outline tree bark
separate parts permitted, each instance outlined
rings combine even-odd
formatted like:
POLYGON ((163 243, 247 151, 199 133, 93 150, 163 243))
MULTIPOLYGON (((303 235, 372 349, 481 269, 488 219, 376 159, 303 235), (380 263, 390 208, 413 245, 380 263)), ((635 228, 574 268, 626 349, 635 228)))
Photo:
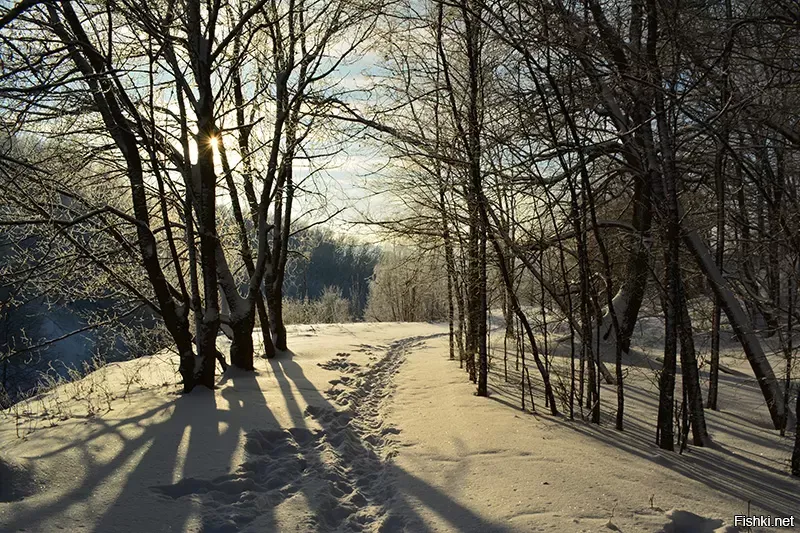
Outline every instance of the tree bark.
MULTIPOLYGON (((800 477, 800 416, 798 414, 795 431, 795 442, 792 457, 792 474, 795 476, 800 477)), ((798 391, 796 403, 796 413, 800 413, 800 393, 798 391)))
POLYGON ((782 424, 784 409, 781 387, 745 312, 716 265, 708 249, 696 231, 684 227, 682 234, 684 243, 707 278, 727 317, 737 338, 741 344, 765 400, 775 429, 779 430, 782 424))
MULTIPOLYGON (((626 353, 630 350, 631 337, 634 331, 645 292, 650 271, 650 236, 652 213, 650 195, 650 187, 647 173, 635 177, 633 203, 634 211, 631 225, 638 231, 638 237, 628 257, 625 277, 613 298, 613 307, 617 314, 621 349, 626 353)), ((603 319, 602 336, 606 340, 614 337, 614 331, 612 317, 607 306, 603 319)))
POLYGON ((708 446, 710 442, 705 419, 696 353, 693 335, 693 330, 686 300, 684 285, 681 278, 679 291, 680 297, 680 323, 679 327, 681 368, 683 389, 686 395, 688 414, 692 428, 693 444, 697 446, 708 446))

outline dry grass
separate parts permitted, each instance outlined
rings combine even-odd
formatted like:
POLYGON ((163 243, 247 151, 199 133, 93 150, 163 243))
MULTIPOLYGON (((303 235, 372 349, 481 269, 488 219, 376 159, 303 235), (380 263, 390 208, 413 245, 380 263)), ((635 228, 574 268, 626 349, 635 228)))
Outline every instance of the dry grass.
POLYGON ((129 398, 132 394, 157 387, 169 386, 176 383, 177 365, 169 350, 158 354, 124 362, 107 364, 103 357, 97 356, 79 366, 66 368, 66 375, 50 365, 47 371, 41 373, 36 387, 23 399, 0 413, 0 417, 13 418, 18 438, 25 438, 38 429, 57 426, 61 422, 74 418, 90 418, 113 410, 115 400, 129 398))

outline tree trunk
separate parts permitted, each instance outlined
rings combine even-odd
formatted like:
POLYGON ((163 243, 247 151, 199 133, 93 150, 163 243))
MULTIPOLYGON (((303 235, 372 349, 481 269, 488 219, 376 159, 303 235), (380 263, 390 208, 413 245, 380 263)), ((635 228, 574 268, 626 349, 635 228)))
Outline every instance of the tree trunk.
MULTIPOLYGON (((781 436, 784 436, 788 425, 791 383, 791 379, 793 367, 792 363, 794 354, 794 334, 793 336, 794 321, 796 285, 797 265, 796 259, 792 259, 792 269, 788 276, 787 305, 787 312, 786 335, 782 335, 785 363, 785 368, 783 394, 783 402, 786 407, 783 414, 783 421, 781 431, 781 436)), ((800 416, 800 411, 796 411, 796 416, 800 416)))
MULTIPOLYGON (((551 414, 556 415, 559 413, 555 402, 549 375, 539 355, 535 338, 532 328, 520 306, 517 296, 513 291, 508 291, 511 298, 511 303, 515 313, 531 344, 533 357, 542 378, 545 390, 545 394, 550 408, 551 414)), ((490 231, 488 234, 498 258, 502 278, 506 288, 513 287, 513 281, 510 276, 505 263, 500 245, 494 233, 490 231)), ((525 365, 523 364, 521 375, 521 381, 524 377, 525 373, 525 365)), ((484 213, 484 222, 488 224, 488 216, 484 213)), ((523 389, 522 400, 524 406, 524 384, 523 389)))
POLYGON ((456 281, 455 263, 453 255, 453 247, 447 215, 445 196, 445 189, 441 174, 441 170, 437 163, 437 173, 440 181, 439 192, 439 208, 441 217, 442 231, 442 235, 445 251, 445 264, 447 273, 448 315, 449 337, 449 352, 450 360, 455 360, 455 307, 454 298, 458 297, 457 293, 456 281))
POLYGON ((677 329, 677 318, 676 305, 678 301, 678 291, 676 286, 677 266, 677 258, 673 255, 678 247, 667 243, 668 250, 665 254, 666 269, 665 278, 666 293, 663 297, 663 303, 665 318, 665 338, 663 364, 659 380, 659 402, 657 424, 657 432, 658 446, 662 449, 674 451, 674 435, 673 431, 675 375, 676 369, 677 329))
MULTIPOLYGON (((230 326, 235 330, 243 328, 246 324, 250 324, 250 340, 238 343, 237 354, 233 353, 235 342, 231 346, 231 364, 246 370, 252 370, 254 351, 252 340, 254 322, 253 315, 255 306, 263 331, 268 331, 268 321, 262 292, 256 288, 253 294, 244 299, 239 297, 239 290, 226 264, 224 270, 220 269, 219 276, 221 285, 226 286, 230 294, 226 298, 230 305, 232 299, 238 315, 246 314, 249 318, 241 318, 238 324, 230 326), (244 347, 250 345, 249 351, 244 347)), ((239 196, 228 159, 224 142, 221 137, 217 142, 231 204, 239 235, 240 247, 240 254, 251 282, 256 274, 250 242, 250 237, 239 200, 239 196)), ((264 335, 264 343, 265 355, 269 358, 274 357, 274 346, 269 338, 264 335)), ((224 254, 220 249, 218 263, 225 264, 224 254)), ((242 331, 238 335, 245 335, 242 331)))
POLYGON ((683 389, 686 397, 686 406, 691 424, 693 440, 693 444, 697 446, 707 446, 710 442, 704 414, 701 389, 692 326, 684 291, 683 281, 679 280, 681 284, 679 288, 680 300, 680 323, 679 327, 680 345, 680 353, 683 389))
POLYGON ((449 360, 455 360, 455 348, 454 311, 454 304, 453 300, 454 296, 453 291, 453 278, 450 270, 448 267, 447 276, 447 289, 448 311, 448 332, 449 360))
POLYGON ((480 259, 480 317, 478 335, 479 335, 478 354, 478 382, 477 392, 478 396, 488 396, 488 373, 487 316, 488 309, 487 286, 486 242, 486 229, 482 220, 481 226, 480 259))
MULTIPOLYGON (((659 395, 658 426, 659 448, 674 451, 673 424, 675 378, 677 351, 677 340, 679 328, 681 303, 683 299, 680 274, 679 256, 681 216, 678 205, 678 176, 676 168, 673 140, 664 107, 664 94, 657 92, 654 99, 660 156, 661 181, 659 190, 655 197, 662 200, 664 207, 661 222, 663 230, 665 274, 664 308, 665 312, 665 331, 664 362, 659 384, 659 395)), ((647 0, 649 38, 655 38, 658 32, 656 0, 647 0)), ((655 54, 650 59, 653 79, 662 79, 655 54)), ((650 157, 656 158, 655 147, 650 157)))
POLYGON ((707 407, 713 410, 718 410, 719 369, 720 359, 720 338, 721 316, 721 307, 719 298, 715 296, 712 320, 711 349, 710 359, 709 384, 707 407))
POLYGON ((231 364, 243 370, 249 371, 254 370, 254 353, 253 332, 255 319, 252 312, 241 319, 230 324, 233 334, 230 350, 230 356, 231 364))
MULTIPOLYGON (((634 209, 632 224, 638 232, 638 238, 629 255, 625 277, 613 298, 613 307, 617 315, 621 349, 626 353, 629 351, 631 338, 633 334, 643 300, 650 271, 650 235, 652 215, 649 178, 645 172, 635 178, 633 203, 634 209)), ((612 316, 607 306, 603 319, 602 335, 604 339, 609 339, 614 333, 612 316)))
MULTIPOLYGON (((792 475, 800 477, 800 416, 798 414, 795 431, 795 442, 792 457, 792 475)), ((796 403, 796 413, 800 413, 800 391, 798 391, 796 403)))
POLYGON ((284 324, 282 310, 282 284, 277 281, 268 282, 267 294, 267 298, 269 313, 269 320, 271 327, 272 342, 276 350, 284 351, 288 349, 287 340, 287 332, 284 324))
POLYGON ((455 292, 456 302, 456 307, 458 314, 457 337, 457 341, 459 356, 460 368, 463 368, 466 350, 464 345, 465 327, 465 321, 466 317, 463 291, 461 287, 461 283, 456 276, 457 274, 454 269, 455 292))
POLYGON ((270 333, 271 329, 268 313, 265 303, 263 292, 259 289, 259 293, 256 297, 256 308, 258 316, 262 342, 263 343, 264 355, 267 359, 271 359, 275 357, 276 353, 274 344, 270 333))
MULTIPOLYGON (((480 310, 481 302, 480 288, 479 233, 479 223, 475 220, 475 216, 471 212, 470 221, 470 227, 468 240, 467 289, 467 328, 466 347, 467 369, 470 381, 477 383, 477 371, 475 362, 479 344, 479 323, 481 314, 480 310)), ((472 200, 473 205, 469 210, 477 212, 477 207, 472 200)))
POLYGON ((708 249, 696 231, 684 227, 683 234, 683 241, 694 257, 696 262, 707 278, 727 317, 743 349, 764 397, 775 429, 780 429, 782 423, 784 410, 781 387, 744 310, 728 285, 722 274, 715 264, 708 249))
POLYGON ((196 367, 197 359, 194 354, 189 326, 189 312, 190 302, 184 301, 179 304, 172 296, 158 257, 156 240, 150 228, 150 214, 147 201, 143 167, 137 140, 115 94, 114 83, 101 54, 90 47, 92 40, 88 38, 77 16, 69 3, 64 3, 62 7, 64 19, 54 5, 47 6, 49 20, 55 33, 70 49, 70 57, 89 85, 94 103, 102 118, 104 124, 124 159, 130 188, 133 212, 136 219, 137 243, 142 262, 157 300, 165 326, 175 342, 180 359, 179 371, 183 379, 184 393, 192 390, 196 383, 196 367), (76 46, 74 36, 67 31, 65 23, 81 44, 76 46))

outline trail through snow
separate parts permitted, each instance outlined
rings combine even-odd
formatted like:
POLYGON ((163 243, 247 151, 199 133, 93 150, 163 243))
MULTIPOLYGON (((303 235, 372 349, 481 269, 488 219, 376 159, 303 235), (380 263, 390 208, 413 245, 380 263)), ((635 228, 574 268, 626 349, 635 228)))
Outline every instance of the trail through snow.
MULTIPOLYGON (((613 390, 603 387, 603 426, 558 417, 536 416, 518 409, 520 376, 513 353, 504 362, 500 335, 493 334, 489 399, 476 397, 457 361, 448 361, 446 324, 363 324, 298 326, 292 329, 293 351, 257 363, 257 372, 230 371, 221 377, 217 390, 178 395, 173 357, 162 355, 107 366, 78 383, 63 386, 0 418, 0 533, 50 533, 60 531, 96 533, 344 533, 521 532, 730 533, 734 515, 746 513, 800 517, 800 483, 785 474, 790 440, 764 429, 765 417, 758 390, 733 349, 724 361, 739 374, 723 383, 723 412, 707 413, 714 446, 707 449, 691 448, 682 455, 658 451, 652 443, 656 404, 650 379, 656 363, 643 335, 636 355, 628 360, 626 432, 613 430, 613 390), (101 398, 111 409, 97 409, 87 391, 116 391, 101 398)), ((563 348, 551 343, 551 364, 564 365, 563 348)), ((541 383, 531 368, 536 406, 542 408, 541 383)))
POLYGON ((153 487, 155 491, 171 498, 194 498, 202 504, 202 531, 209 533, 237 532, 245 528, 263 531, 268 524, 259 524, 259 519, 298 493, 305 494, 312 510, 296 524, 309 530, 358 532, 376 529, 381 532, 397 531, 406 526, 403 517, 390 513, 387 506, 393 496, 386 460, 395 454, 389 435, 398 434, 397 428, 384 423, 381 413, 382 402, 392 393, 392 378, 404 360, 406 351, 419 345, 424 337, 415 336, 392 342, 382 357, 370 355, 371 365, 365 367, 350 360, 350 352, 340 352, 330 360, 318 365, 324 369, 342 372, 341 377, 330 381, 332 387, 324 394, 344 410, 311 404, 304 410, 304 416, 318 423, 322 428, 294 427, 277 430, 254 430, 247 432, 244 446, 246 459, 233 474, 223 475, 211 480, 185 478, 174 484, 153 487))

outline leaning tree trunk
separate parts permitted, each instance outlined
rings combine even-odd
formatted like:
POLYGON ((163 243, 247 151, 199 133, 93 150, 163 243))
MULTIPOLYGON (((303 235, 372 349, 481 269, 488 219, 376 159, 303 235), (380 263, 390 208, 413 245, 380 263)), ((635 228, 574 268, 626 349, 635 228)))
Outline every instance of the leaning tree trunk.
POLYGON ((781 387, 745 312, 715 263, 708 249, 696 231, 684 227, 683 234, 683 241, 694 257, 696 262, 707 278, 727 317, 729 322, 743 349, 764 397, 775 429, 780 429, 786 407, 783 403, 781 387))
MULTIPOLYGON (((500 268, 502 279, 506 288, 511 298, 511 305, 525 332, 531 345, 533 358, 542 378, 545 390, 545 395, 552 415, 558 415, 558 410, 555 401, 548 370, 543 363, 538 351, 535 336, 528 320, 526 316, 522 310, 515 292, 512 290, 514 280, 510 277, 500 244, 495 234, 491 231, 487 231, 488 236, 499 259, 498 263, 500 268)), ((489 230, 488 219, 485 211, 482 210, 483 220, 489 230)), ((525 368, 523 363, 522 373, 524 376, 525 368)))
MULTIPOLYGON (((705 244, 696 231, 685 226, 686 218, 677 194, 677 190, 665 190, 666 205, 670 212, 670 218, 678 221, 678 230, 681 238, 708 280, 745 352, 766 402, 775 428, 780 429, 783 418, 784 406, 779 383, 755 333, 744 311, 728 285, 705 244)), ((655 94, 655 108, 663 166, 666 173, 664 184, 669 187, 677 185, 677 171, 675 161, 675 148, 664 104, 664 95, 659 90, 655 94)), ((647 0, 647 8, 649 23, 649 38, 656 39, 658 11, 654 0, 647 0)), ((654 79, 663 79, 657 60, 654 42, 648 57, 654 79)), ((656 152, 651 149, 648 158, 656 159, 656 152)))

